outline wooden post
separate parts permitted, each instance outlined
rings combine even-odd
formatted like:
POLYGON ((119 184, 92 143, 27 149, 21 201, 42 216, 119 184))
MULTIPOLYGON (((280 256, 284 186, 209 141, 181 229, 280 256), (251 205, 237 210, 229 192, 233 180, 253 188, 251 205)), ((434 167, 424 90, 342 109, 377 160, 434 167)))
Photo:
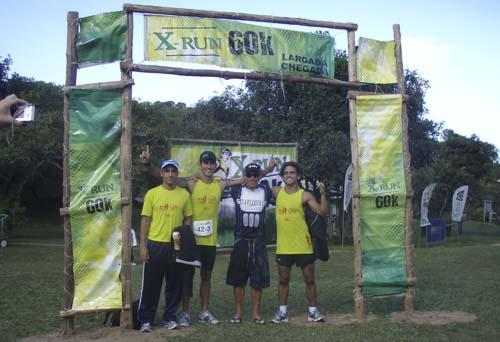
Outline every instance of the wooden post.
MULTIPOLYGON (((358 140, 357 131, 356 100, 349 96, 350 128, 351 155, 353 168, 352 183, 352 222, 353 228, 354 262, 355 290, 354 289, 355 312, 356 319, 365 319, 365 314, 364 301, 362 287, 361 252, 360 211, 360 195, 359 172, 358 140)), ((348 71, 349 81, 354 82, 356 78, 356 62, 355 39, 355 35, 354 31, 348 31, 348 71)))
MULTIPOLYGON (((403 138, 403 146, 404 164, 407 199, 405 217, 406 232, 405 237, 408 285, 405 302, 405 311, 409 313, 414 312, 414 296, 416 279, 414 275, 413 231, 413 215, 412 202, 414 193, 412 188, 409 146, 407 106, 406 101, 403 101, 402 108, 403 138)), ((399 92, 402 96, 406 95, 402 57, 401 41, 400 26, 396 23, 393 27, 397 70, 398 88, 399 92)))
MULTIPOLYGON (((132 209, 132 200, 128 204, 122 205, 121 211, 122 217, 122 237, 123 241, 122 248, 122 267, 121 272, 122 294, 122 310, 120 326, 127 328, 132 327, 131 302, 132 293, 131 288, 131 231, 132 209)), ((131 176, 132 162, 131 155, 132 135, 131 130, 132 94, 132 84, 129 83, 123 90, 122 96, 121 133, 120 152, 121 166, 120 177, 122 197, 128 198, 132 198, 132 181, 131 176)), ((133 12, 127 12, 127 32, 126 59, 128 63, 132 63, 133 35, 133 12)), ((131 72, 125 71, 121 71, 121 78, 122 82, 132 82, 131 72)))
MULTIPOLYGON (((66 214, 63 218, 64 222, 64 311, 71 310, 73 302, 74 292, 73 260, 72 239, 70 217, 66 214)), ((78 24, 79 16, 78 12, 68 12, 67 17, 67 41, 66 64, 66 75, 65 86, 73 86, 76 84, 77 72, 75 53, 75 43, 78 30, 78 24)), ((63 195, 62 206, 65 208, 69 207, 71 191, 69 181, 69 112, 70 100, 68 94, 64 94, 63 118, 64 122, 63 159, 63 195)), ((73 317, 66 317, 64 320, 64 335, 70 335, 74 333, 74 321, 73 317)))
POLYGON ((211 11, 190 9, 167 7, 152 6, 128 4, 123 4, 123 10, 129 12, 166 15, 212 18, 235 20, 241 20, 258 22, 275 23, 315 27, 329 28, 341 30, 357 30, 357 24, 351 23, 343 23, 295 18, 275 16, 262 15, 231 12, 211 11))

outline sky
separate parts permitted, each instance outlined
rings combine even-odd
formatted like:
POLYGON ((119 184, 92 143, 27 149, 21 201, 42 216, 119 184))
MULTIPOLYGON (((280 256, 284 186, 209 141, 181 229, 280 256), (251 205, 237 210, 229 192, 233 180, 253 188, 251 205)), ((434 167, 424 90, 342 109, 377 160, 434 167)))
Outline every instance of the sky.
MULTIPOLYGON (((500 77, 500 46, 499 42, 500 24, 500 2, 493 0, 468 1, 464 0, 375 1, 363 0, 339 1, 332 0, 317 1, 274 0, 230 1, 223 0, 202 1, 178 0, 166 1, 133 1, 129 3, 150 5, 292 17, 338 22, 357 23, 356 42, 361 37, 379 40, 393 40, 392 24, 399 24, 401 29, 404 68, 417 70, 422 77, 431 83, 426 98, 429 119, 444 123, 444 127, 468 137, 475 133, 481 140, 500 148, 500 105, 497 81, 500 77)), ((112 0, 76 0, 70 1, 0 0, 0 57, 6 57, 10 54, 13 60, 11 71, 34 79, 63 85, 65 78, 66 30, 67 11, 76 11, 83 17, 105 12, 121 10, 124 2, 112 0)), ((134 73, 133 98, 145 101, 168 101, 183 102, 190 105, 219 93, 228 85, 240 85, 242 81, 227 81, 222 79, 134 73)), ((79 69, 77 79, 78 84, 120 80, 120 71, 117 62, 101 66, 79 69)), ((134 63, 143 63, 142 15, 134 15, 134 63)), ((347 49, 346 30, 331 30, 331 34, 335 37, 337 49, 347 49)), ((314 28, 288 26, 287 29, 313 31, 314 28)))

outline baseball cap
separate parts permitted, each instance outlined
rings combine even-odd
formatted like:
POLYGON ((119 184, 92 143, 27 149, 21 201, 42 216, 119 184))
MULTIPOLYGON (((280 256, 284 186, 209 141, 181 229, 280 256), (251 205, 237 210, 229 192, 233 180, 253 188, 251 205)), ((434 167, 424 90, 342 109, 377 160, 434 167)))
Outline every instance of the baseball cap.
POLYGON ((200 158, 200 163, 204 161, 210 161, 214 163, 216 163, 216 158, 215 154, 211 151, 205 151, 201 153, 200 158))
POLYGON ((179 163, 175 160, 170 159, 168 160, 164 160, 161 164, 161 169, 162 169, 168 166, 174 166, 178 171, 179 169, 179 163))
POLYGON ((253 175, 251 174, 259 175, 261 170, 261 168, 259 164, 253 163, 249 163, 251 164, 246 165, 244 171, 246 176, 247 175, 253 175))

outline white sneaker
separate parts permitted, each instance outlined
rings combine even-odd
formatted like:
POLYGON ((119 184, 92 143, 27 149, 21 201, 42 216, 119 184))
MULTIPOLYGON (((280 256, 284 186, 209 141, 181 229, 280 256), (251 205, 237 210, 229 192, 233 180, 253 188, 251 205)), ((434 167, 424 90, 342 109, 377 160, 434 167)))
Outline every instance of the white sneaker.
POLYGON ((162 327, 167 329, 170 330, 176 329, 178 326, 177 322, 175 321, 165 321, 162 323, 162 327))
POLYGON ((275 315, 271 321, 272 323, 276 324, 285 323, 289 321, 288 311, 287 313, 283 313, 282 311, 278 309, 275 315))
POLYGON ((140 332, 151 332, 152 330, 152 328, 151 323, 144 323, 141 325, 140 332))
POLYGON ((316 308, 313 312, 309 312, 308 315, 308 322, 324 322, 325 320, 323 316, 321 315, 319 310, 317 309, 316 308))
POLYGON ((208 311, 204 311, 206 312, 200 312, 199 317, 199 322, 202 323, 206 323, 214 325, 219 324, 219 320, 218 320, 208 311))
POLYGON ((183 327, 189 327, 190 325, 190 317, 188 313, 184 312, 183 312, 180 317, 178 321, 180 326, 183 327))

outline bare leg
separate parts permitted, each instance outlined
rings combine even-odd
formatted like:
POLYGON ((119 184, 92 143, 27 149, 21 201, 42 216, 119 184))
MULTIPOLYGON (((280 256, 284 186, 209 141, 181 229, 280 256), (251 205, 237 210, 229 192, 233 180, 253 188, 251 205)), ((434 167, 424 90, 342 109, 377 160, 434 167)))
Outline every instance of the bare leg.
POLYGON ((235 317, 242 318, 242 310, 245 292, 245 288, 243 287, 235 287, 237 286, 233 287, 233 291, 235 299, 236 310, 235 317))
POLYGON ((183 312, 189 313, 189 309, 190 297, 186 296, 188 295, 183 294, 182 299, 182 306, 183 312))
POLYGON ((200 289, 201 308, 201 312, 204 312, 208 310, 209 299, 211 290, 211 272, 209 271, 203 271, 203 269, 200 273, 201 278, 200 289))
POLYGON ((307 265, 302 268, 303 276, 306 287, 306 294, 308 299, 309 305, 309 306, 314 307, 316 306, 316 287, 314 279, 314 263, 310 263, 312 264, 307 265))
POLYGON ((289 283, 291 275, 291 267, 289 267, 278 265, 279 277, 278 294, 279 300, 279 304, 282 305, 287 305, 287 302, 289 290, 289 283))
POLYGON ((251 286, 251 291, 252 311, 252 318, 255 319, 260 319, 260 305, 262 297, 262 293, 263 293, 262 289, 255 289, 251 286))

